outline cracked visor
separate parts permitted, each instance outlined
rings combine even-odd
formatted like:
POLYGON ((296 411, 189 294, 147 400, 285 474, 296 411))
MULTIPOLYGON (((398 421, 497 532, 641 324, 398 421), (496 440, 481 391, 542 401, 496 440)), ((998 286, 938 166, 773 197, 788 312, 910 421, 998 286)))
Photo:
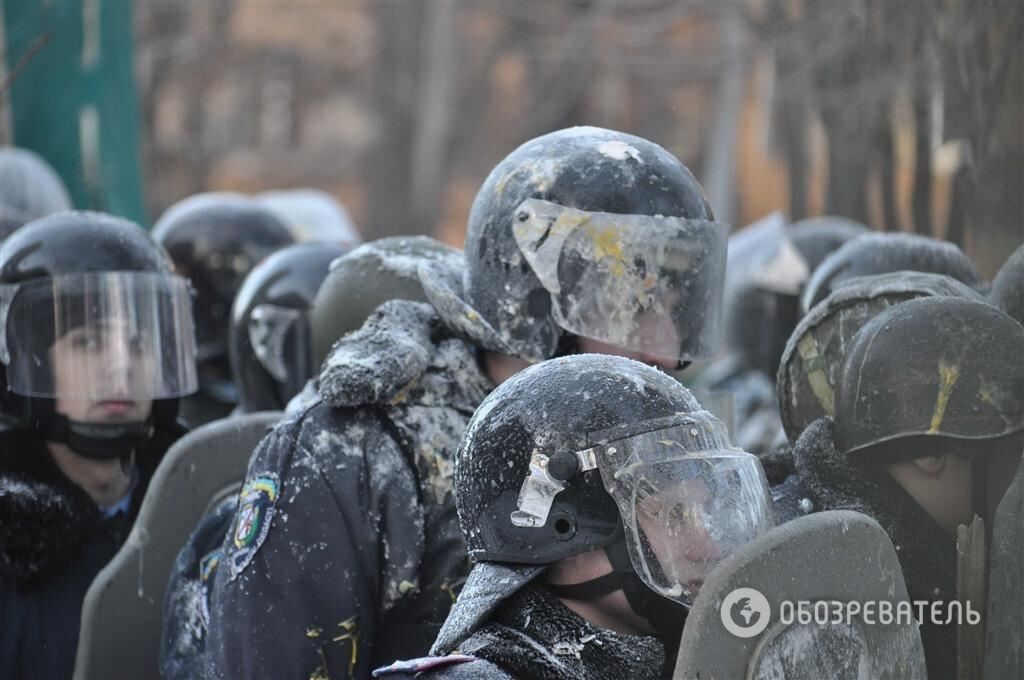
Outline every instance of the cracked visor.
POLYGON ((566 331, 637 352, 680 362, 713 355, 718 349, 722 293, 726 256, 727 226, 718 223, 674 217, 588 212, 530 198, 518 206, 513 223, 514 237, 526 261, 551 297, 553 319, 566 331))

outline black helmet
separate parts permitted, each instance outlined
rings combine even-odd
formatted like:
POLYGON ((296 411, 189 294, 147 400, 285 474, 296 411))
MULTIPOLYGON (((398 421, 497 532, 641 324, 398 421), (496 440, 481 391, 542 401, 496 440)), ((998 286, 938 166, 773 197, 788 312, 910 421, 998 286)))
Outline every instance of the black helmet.
POLYGON ((288 228, 271 212, 252 199, 241 195, 225 193, 196 194, 171 206, 160 218, 153 229, 153 238, 168 251, 178 273, 189 279, 196 293, 195 313, 198 347, 197 359, 201 362, 223 362, 223 370, 227 374, 229 316, 233 299, 246 275, 262 259, 278 248, 295 243, 288 228))
POLYGON ((660 146, 636 136, 599 128, 579 127, 549 133, 523 144, 494 168, 477 194, 470 214, 466 244, 465 304, 460 314, 477 320, 474 341, 486 348, 536 361, 554 356, 563 333, 592 338, 636 351, 678 359, 711 352, 716 348, 727 229, 712 222, 713 216, 701 186, 685 166, 660 146))
POLYGON ((756 457, 731 447, 725 427, 709 413, 676 380, 646 365, 621 357, 583 354, 554 359, 524 370, 503 383, 482 402, 467 427, 456 457, 455 491, 459 520, 475 566, 434 647, 446 652, 472 632, 498 603, 540 573, 545 564, 603 547, 620 577, 633 576, 629 584, 620 581, 603 592, 623 589, 636 612, 650 618, 653 594, 687 605, 711 564, 773 523, 763 472, 756 457), (698 565, 677 541, 714 528, 715 554, 698 565))
POLYGON ((786 342, 800 317, 799 297, 810 275, 826 256, 847 241, 868 231, 865 226, 847 219, 835 217, 817 217, 786 225, 780 213, 775 213, 730 235, 723 307, 726 344, 746 369, 760 371, 770 379, 776 374, 786 342))
POLYGON ((837 289, 802 318, 786 344, 779 367, 776 383, 780 414, 789 442, 795 442, 806 426, 823 415, 836 416, 834 396, 845 351, 856 334, 870 319, 889 307, 914 298, 934 296, 952 296, 984 301, 983 296, 964 284, 945 275, 922 272, 896 272, 887 274, 853 278, 842 282, 837 289))
POLYGON ((418 263, 440 261, 447 268, 460 273, 464 270, 464 260, 461 252, 429 237, 386 237, 357 247, 333 263, 316 296, 312 312, 312 331, 314 364, 321 365, 334 343, 347 333, 358 329, 378 306, 389 300, 398 299, 426 302, 417 271, 418 263))
POLYGON ((347 210, 331 195, 319 190, 308 188, 269 191, 256 195, 256 200, 275 214, 289 227, 295 240, 300 243, 313 241, 339 243, 347 247, 352 247, 362 242, 359 232, 347 210))
POLYGON ((1014 251, 1000 269, 993 281, 991 290, 989 294, 991 302, 1020 323, 1024 324, 1024 244, 1014 251))
POLYGON ((1024 328, 998 309, 986 303, 960 297, 929 297, 900 303, 877 315, 858 332, 844 357, 835 402, 835 441, 839 450, 849 455, 888 441, 905 440, 908 453, 915 449, 908 440, 937 437, 969 441, 999 438, 1024 429, 1024 328))
MULTIPOLYGON (((727 264, 723 294, 723 318, 726 346, 744 370, 755 370, 771 375, 786 339, 795 324, 799 293, 811 270, 789 237, 783 216, 779 213, 773 213, 731 234, 728 240, 727 264)), ((729 358, 726 363, 735 367, 734 358, 729 358)))
POLYGON ((229 351, 233 378, 239 390, 239 405, 244 412, 267 410, 282 410, 291 398, 297 394, 317 369, 313 362, 309 312, 321 284, 328 273, 330 263, 347 251, 342 245, 327 243, 307 243, 285 247, 273 253, 254 268, 245 279, 234 300, 231 318, 229 351))
POLYGON ((921 271, 948 275, 972 287, 982 285, 982 279, 967 256, 954 244, 918 235, 902 233, 869 233, 848 241, 825 259, 813 273, 801 299, 801 312, 805 313, 822 300, 842 281, 850 278, 899 271, 921 271))
POLYGON ((4 241, 14 230, 31 221, 50 214, 71 209, 72 204, 65 185, 55 171, 41 156, 30 150, 13 147, 0 147, 0 242, 4 241))
POLYGON ((123 457, 158 427, 173 427, 179 397, 196 390, 195 348, 188 283, 174 274, 166 253, 137 225, 124 219, 94 212, 62 212, 30 222, 9 238, 0 250, 0 396, 3 413, 16 427, 39 430, 48 440, 63 442, 82 455, 97 458, 123 457), (122 412, 119 416, 99 419, 99 424, 74 421, 54 411, 58 399, 86 400, 122 412), (152 408, 145 422, 134 422, 129 415, 133 404, 152 400, 152 408), (65 358, 60 367, 54 365, 58 342, 66 342, 59 347, 65 358))
POLYGON ((819 216, 794 222, 786 227, 787 234, 808 265, 811 273, 824 261, 827 256, 847 242, 870 231, 867 226, 853 220, 836 216, 819 216))

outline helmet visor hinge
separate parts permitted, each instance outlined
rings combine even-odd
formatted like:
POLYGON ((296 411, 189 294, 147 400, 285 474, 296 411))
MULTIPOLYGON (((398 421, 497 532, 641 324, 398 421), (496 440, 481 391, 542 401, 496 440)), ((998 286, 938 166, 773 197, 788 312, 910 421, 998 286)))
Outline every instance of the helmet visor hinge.
POLYGON ((592 447, 578 452, 559 452, 550 457, 535 451, 531 458, 528 475, 521 488, 518 499, 517 508, 509 517, 513 526, 539 528, 545 525, 555 497, 565 488, 565 482, 579 472, 589 471, 597 468, 596 449, 592 447))

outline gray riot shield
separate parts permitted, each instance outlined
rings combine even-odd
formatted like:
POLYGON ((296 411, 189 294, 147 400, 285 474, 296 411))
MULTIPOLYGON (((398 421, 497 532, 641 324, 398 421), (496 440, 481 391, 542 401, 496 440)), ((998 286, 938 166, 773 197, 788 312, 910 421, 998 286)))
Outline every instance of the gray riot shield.
POLYGON ((829 511, 798 518, 773 529, 722 561, 710 574, 694 604, 684 628, 674 678, 691 680, 784 679, 926 678, 924 652, 896 553, 885 531, 870 517, 851 511, 829 511), (863 608, 867 602, 890 602, 891 621, 885 624, 877 604, 870 614, 863 608))
POLYGON ((1024 464, 1022 462, 1013 481, 998 506, 994 521, 991 550, 984 667, 984 678, 989 679, 1024 677, 1024 464))
POLYGON ((250 454, 266 433, 283 415, 279 412, 262 412, 221 419, 200 427, 181 438, 168 451, 155 472, 129 537, 110 563, 99 572, 85 596, 74 678, 159 678, 159 653, 165 592, 174 559, 203 515, 229 494, 237 492, 244 478, 250 454))

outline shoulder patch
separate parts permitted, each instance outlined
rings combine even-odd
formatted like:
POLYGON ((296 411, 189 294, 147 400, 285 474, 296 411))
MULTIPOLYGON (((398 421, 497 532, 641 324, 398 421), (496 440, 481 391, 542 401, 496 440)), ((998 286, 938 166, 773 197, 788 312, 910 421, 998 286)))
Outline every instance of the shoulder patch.
POLYGON ((388 666, 376 669, 372 673, 373 677, 381 677, 389 675, 406 674, 411 674, 448 667, 477 660, 477 657, 461 654, 451 654, 446 656, 426 657, 403 661, 397 661, 388 666))
POLYGON ((232 580, 238 577, 251 561, 269 533, 276 502, 279 495, 279 479, 276 474, 268 473, 255 476, 246 481, 239 495, 239 504, 231 531, 231 538, 233 550, 228 561, 232 580))

